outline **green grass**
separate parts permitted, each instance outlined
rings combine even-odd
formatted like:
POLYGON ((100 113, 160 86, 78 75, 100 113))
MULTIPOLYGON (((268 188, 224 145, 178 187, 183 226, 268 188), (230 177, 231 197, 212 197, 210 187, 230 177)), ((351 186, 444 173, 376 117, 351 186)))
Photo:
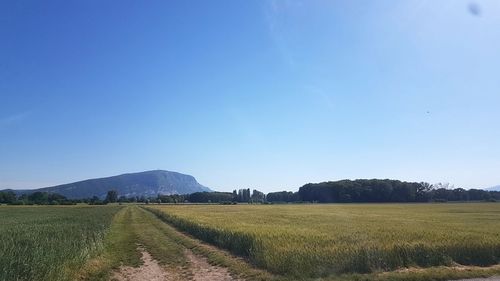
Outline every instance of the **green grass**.
MULTIPOLYGON (((252 263, 271 272, 295 278, 339 276, 347 273, 353 280, 362 280, 368 276, 373 279, 397 280, 403 276, 413 276, 416 280, 434 275, 447 276, 464 276, 438 266, 469 265, 489 266, 500 262, 500 203, 476 203, 472 204, 375 204, 287 205, 243 205, 231 206, 209 205, 165 205, 148 207, 164 220, 202 240, 249 258, 252 263), (384 276, 379 273, 404 268, 432 268, 431 270, 406 273, 393 272, 384 276)), ((468 275, 494 274, 498 269, 481 273, 476 270, 468 275)))
POLYGON ((137 267, 142 263, 140 254, 137 250, 138 237, 131 225, 132 215, 132 211, 131 207, 123 207, 114 217, 110 229, 104 240, 104 247, 100 253, 84 265, 79 271, 77 280, 100 281, 109 280, 112 271, 116 269, 121 265, 124 265, 137 267))
POLYGON ((116 206, 102 206, 98 207, 78 206, 59 206, 55 207, 43 206, 24 207, 0 206, 0 280, 30 280, 45 281, 74 280, 75 274, 88 259, 101 251, 104 246, 104 239, 113 219, 114 214, 120 209, 116 206))
POLYGON ((179 268, 187 268, 187 261, 184 252, 185 248, 174 240, 172 239, 172 235, 166 233, 168 226, 164 223, 156 218, 153 214, 135 206, 129 208, 132 213, 132 218, 129 225, 137 235, 138 238, 137 243, 143 247, 161 264, 167 267, 170 272, 174 271, 180 274, 184 274, 179 268))

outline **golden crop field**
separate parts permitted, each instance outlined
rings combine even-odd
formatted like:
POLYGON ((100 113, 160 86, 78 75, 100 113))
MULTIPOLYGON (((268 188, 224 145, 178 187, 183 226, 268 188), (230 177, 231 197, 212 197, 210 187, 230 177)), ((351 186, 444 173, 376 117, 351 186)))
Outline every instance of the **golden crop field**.
POLYGON ((387 271, 408 267, 422 267, 460 265, 473 265, 486 266, 496 264, 500 261, 500 203, 462 203, 460 204, 353 204, 303 205, 167 205, 147 207, 161 218, 178 228, 204 241, 229 250, 238 255, 248 257, 252 263, 273 273, 289 276, 318 277, 346 273, 363 273, 387 271))

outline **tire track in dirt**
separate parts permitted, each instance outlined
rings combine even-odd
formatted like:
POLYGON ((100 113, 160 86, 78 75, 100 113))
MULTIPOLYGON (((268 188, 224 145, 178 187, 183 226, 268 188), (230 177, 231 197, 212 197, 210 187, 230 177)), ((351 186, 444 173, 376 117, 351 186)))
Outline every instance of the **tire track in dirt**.
POLYGON ((114 281, 138 281, 142 280, 157 281, 171 281, 176 280, 162 267, 161 267, 157 261, 153 259, 151 255, 143 248, 138 249, 142 254, 141 260, 142 258, 143 263, 140 267, 120 266, 118 270, 113 273, 111 280, 114 281))
POLYGON ((215 280, 220 281, 243 281, 240 279, 236 279, 232 277, 227 269, 223 267, 216 266, 209 264, 206 258, 196 255, 191 250, 185 249, 184 253, 187 259, 189 264, 188 268, 176 270, 169 269, 160 265, 143 247, 138 249, 142 254, 142 258, 143 264, 139 267, 121 266, 112 274, 111 281, 142 281, 146 280, 151 281, 178 281, 182 280, 203 281, 211 281, 215 280))
POLYGON ((196 281, 206 281, 210 280, 225 281, 229 281, 242 280, 240 279, 235 279, 230 275, 229 271, 225 268, 212 265, 209 264, 206 258, 196 255, 191 251, 186 248, 185 255, 188 260, 190 264, 193 275, 191 280, 196 281))

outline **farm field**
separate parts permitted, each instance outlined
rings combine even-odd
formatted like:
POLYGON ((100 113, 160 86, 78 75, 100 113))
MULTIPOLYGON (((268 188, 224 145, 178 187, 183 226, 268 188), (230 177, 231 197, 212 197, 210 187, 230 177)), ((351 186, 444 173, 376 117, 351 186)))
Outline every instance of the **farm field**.
POLYGON ((46 206, 0 206, 0 280, 37 280, 124 281, 147 280, 153 275, 162 280, 262 280, 341 280, 345 281, 390 280, 443 280, 500 275, 499 256, 500 204, 480 203, 476 204, 388 204, 270 205, 170 205, 46 206))
POLYGON ((404 268, 433 268, 434 275, 439 276, 445 271, 435 269, 439 266, 489 266, 497 264, 500 258, 500 204, 492 203, 457 204, 355 204, 303 205, 166 205, 147 207, 160 217, 179 229, 216 246, 227 249, 235 254, 247 257, 252 263, 273 273, 291 278, 339 276, 343 274, 361 274, 400 270, 404 268))
POLYGON ((0 280, 35 280, 44 281, 73 280, 75 271, 83 265, 88 258, 100 251, 103 247, 103 243, 107 230, 110 226, 114 215, 121 208, 110 206, 34 206, 30 207, 20 206, 0 206, 0 280))
POLYGON ((70 281, 149 280, 152 276, 157 279, 162 276, 166 280, 271 280, 276 279, 267 272, 253 268, 243 261, 215 248, 200 244, 197 240, 184 236, 172 227, 158 219, 154 214, 134 205, 122 206, 66 206, 62 207, 42 206, 0 206, 0 281, 70 281), (151 272, 151 268, 155 268, 157 272, 151 272))

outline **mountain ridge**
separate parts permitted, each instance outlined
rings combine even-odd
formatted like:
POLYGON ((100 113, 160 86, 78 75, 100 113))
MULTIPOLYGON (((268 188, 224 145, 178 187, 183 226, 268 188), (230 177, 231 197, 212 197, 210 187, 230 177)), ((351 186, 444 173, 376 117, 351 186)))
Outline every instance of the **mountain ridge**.
POLYGON ((211 189, 200 184, 196 180, 193 176, 176 172, 163 170, 153 170, 134 173, 127 173, 113 176, 83 180, 70 183, 35 189, 25 190, 11 190, 18 195, 23 194, 30 194, 38 191, 42 192, 57 193, 65 196, 70 199, 78 199, 96 196, 100 198, 104 198, 109 190, 116 190, 119 196, 133 197, 134 196, 144 196, 148 197, 157 195, 186 194, 203 191, 211 191, 211 189))

